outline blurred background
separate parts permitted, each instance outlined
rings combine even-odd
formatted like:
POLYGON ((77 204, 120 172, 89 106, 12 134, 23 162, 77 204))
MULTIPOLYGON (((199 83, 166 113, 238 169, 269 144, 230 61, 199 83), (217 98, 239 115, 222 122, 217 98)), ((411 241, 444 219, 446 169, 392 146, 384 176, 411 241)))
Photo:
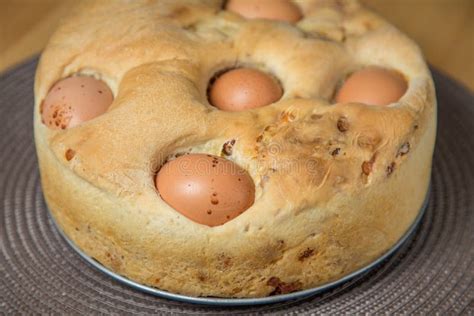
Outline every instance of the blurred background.
MULTIPOLYGON (((431 64, 447 73, 474 91, 474 0, 359 0, 382 15, 416 41, 421 47, 427 59, 431 64)), ((0 0, 0 72, 19 63, 25 59, 41 51, 60 19, 67 14, 69 8, 76 0, 0 0)))

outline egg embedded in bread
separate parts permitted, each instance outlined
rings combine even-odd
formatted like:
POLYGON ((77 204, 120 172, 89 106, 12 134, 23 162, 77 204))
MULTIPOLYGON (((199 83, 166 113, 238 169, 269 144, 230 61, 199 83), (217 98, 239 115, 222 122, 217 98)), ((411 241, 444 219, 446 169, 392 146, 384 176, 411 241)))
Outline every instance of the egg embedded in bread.
POLYGON ((241 111, 268 105, 277 101, 281 98, 282 90, 277 81, 269 75, 255 69, 244 68, 230 70, 218 76, 209 88, 210 100, 211 104, 222 110, 233 111, 241 111))
POLYGON ((82 76, 65 78, 61 80, 54 85, 43 100, 40 107, 40 111, 42 118, 42 122, 50 128, 55 129, 64 129, 73 127, 98 116, 106 112, 113 100, 113 96, 111 91, 105 83, 92 77, 82 76))
POLYGON ((222 225, 241 214, 251 206, 254 201, 255 189, 253 181, 247 172, 229 160, 216 156, 201 154, 188 154, 166 163, 160 170, 156 178, 156 186, 163 200, 183 215, 198 223, 210 226, 222 225))
POLYGON ((115 272, 137 282, 172 292, 196 296, 259 297, 310 288, 335 280, 371 263, 395 244, 416 219, 428 189, 436 126, 436 102, 432 78, 417 45, 387 22, 355 1, 286 0, 300 15, 290 20, 266 11, 252 17, 217 0, 158 0, 154 1, 87 1, 79 3, 62 23, 44 51, 36 73, 34 118, 35 139, 44 194, 51 214, 68 237, 85 253, 115 272), (224 76, 250 71, 229 84, 224 76), (237 173, 227 172, 219 166, 233 168, 237 173), (192 174, 184 167, 195 166, 192 174))
POLYGON ((407 83, 401 75, 395 72, 377 67, 369 67, 364 69, 357 71, 349 76, 337 93, 336 100, 339 103, 356 102, 371 105, 388 105, 399 101, 399 99, 403 96, 407 89, 407 83))

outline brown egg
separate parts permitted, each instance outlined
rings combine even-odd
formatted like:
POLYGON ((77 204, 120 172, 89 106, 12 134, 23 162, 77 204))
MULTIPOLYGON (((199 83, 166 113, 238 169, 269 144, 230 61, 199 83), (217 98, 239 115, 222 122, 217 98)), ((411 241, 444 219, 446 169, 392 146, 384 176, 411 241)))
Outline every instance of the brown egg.
POLYGON ((249 19, 255 19, 257 18, 273 20, 286 21, 292 23, 296 22, 302 18, 302 14, 297 5, 288 0, 229 0, 226 5, 226 9, 249 19))
POLYGON ((238 68, 226 72, 218 77, 212 85, 210 89, 210 100, 211 104, 222 110, 229 111, 240 111, 264 106, 278 101, 281 97, 283 92, 278 82, 271 76, 259 70, 248 68, 238 68))
POLYGON ((255 186, 252 179, 246 171, 231 161, 220 157, 203 154, 188 154, 166 163, 160 170, 155 180, 156 187, 164 201, 183 215, 194 221, 211 227, 221 225, 233 219, 245 211, 254 203, 255 193, 255 186))
POLYGON ((113 95, 110 89, 103 81, 87 76, 78 76, 76 77, 71 77, 61 80, 54 85, 48 93, 41 106, 42 121, 50 128, 55 129, 61 129, 70 128, 92 119, 106 112, 106 111, 113 101, 113 95))
POLYGON ((398 101, 405 93, 407 89, 407 83, 400 73, 390 70, 377 67, 367 67, 367 68, 357 71, 348 77, 336 95, 336 102, 341 103, 347 103, 352 102, 363 103, 371 105, 379 105, 384 106, 398 101))

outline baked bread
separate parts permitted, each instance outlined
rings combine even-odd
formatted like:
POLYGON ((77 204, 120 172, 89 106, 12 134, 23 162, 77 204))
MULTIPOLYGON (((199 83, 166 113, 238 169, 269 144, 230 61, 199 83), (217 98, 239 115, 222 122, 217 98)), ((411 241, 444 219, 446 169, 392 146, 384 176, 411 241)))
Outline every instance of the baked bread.
POLYGON ((153 1, 82 1, 62 23, 43 53, 36 73, 34 118, 35 138, 44 194, 52 215, 68 237, 84 252, 115 272, 137 282, 172 292, 196 296, 239 297, 259 297, 314 287, 339 278, 368 264, 393 246, 407 230, 418 214, 428 190, 436 127, 436 100, 432 78, 417 45, 384 20, 355 1, 294 0, 304 17, 294 24, 262 19, 248 19, 223 9, 223 0, 157 0, 153 1), (203 153, 225 157, 248 171, 255 185, 254 204, 240 215, 222 225, 211 227, 194 222, 178 212, 161 199, 154 182, 157 172, 166 161, 181 153, 203 153), (59 80, 76 74, 87 75, 103 80, 111 89, 115 99, 106 113, 72 128, 53 129, 41 122, 41 105, 52 86, 59 80), (208 84, 217 72, 241 65, 247 65, 271 73, 280 81, 284 95, 275 103, 250 110, 232 112, 219 110, 208 102, 208 84), (397 70, 406 79, 408 89, 398 102, 385 106, 334 102, 334 95, 348 74, 365 66, 378 66, 397 70), (230 141, 233 145, 231 151, 223 149, 230 141))

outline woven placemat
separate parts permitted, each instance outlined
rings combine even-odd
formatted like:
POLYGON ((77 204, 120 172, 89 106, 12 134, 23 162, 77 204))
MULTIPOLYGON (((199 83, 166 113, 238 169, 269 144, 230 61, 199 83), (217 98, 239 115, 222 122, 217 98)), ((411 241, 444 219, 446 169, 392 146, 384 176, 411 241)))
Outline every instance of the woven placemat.
POLYGON ((296 313, 334 314, 357 313, 474 314, 474 96, 466 89, 434 70, 439 106, 439 125, 432 177, 432 191, 426 213, 414 236, 398 251, 377 268, 324 294, 305 299, 270 305, 233 308, 211 307, 180 303, 144 294, 115 281, 88 265, 66 243, 53 226, 42 196, 32 132, 33 98, 33 80, 37 59, 34 59, 0 76, 0 246, 0 313, 50 313, 85 314, 96 313, 145 314, 168 313, 194 314, 267 313, 277 314, 296 313))

